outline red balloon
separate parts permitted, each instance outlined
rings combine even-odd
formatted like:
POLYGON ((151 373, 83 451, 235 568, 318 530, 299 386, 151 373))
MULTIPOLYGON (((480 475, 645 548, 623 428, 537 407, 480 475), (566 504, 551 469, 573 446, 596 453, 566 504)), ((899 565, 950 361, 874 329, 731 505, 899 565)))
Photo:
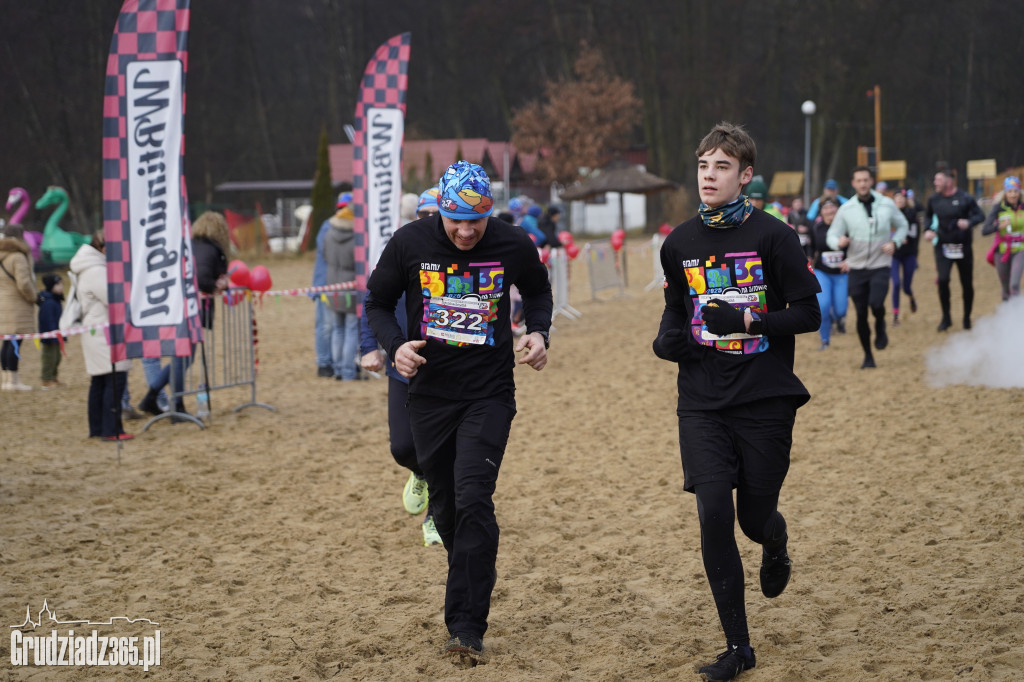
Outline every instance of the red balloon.
POLYGON ((230 281, 234 286, 242 288, 249 288, 250 282, 250 272, 248 266, 242 261, 237 259, 230 262, 228 266, 228 272, 230 281))
POLYGON ((578 255, 580 251, 579 247, 573 243, 571 243, 566 246, 566 252, 570 259, 575 259, 578 255))
POLYGON ((672 232, 673 226, 666 222, 659 227, 659 231, 662 235, 666 236, 672 232))
POLYGON ((625 232, 621 229, 616 229, 611 235, 610 239, 612 248, 617 251, 621 249, 624 243, 625 236, 625 232))
POLYGON ((550 249, 540 249, 539 254, 541 262, 546 265, 549 261, 550 257, 550 249))
POLYGON ((262 292, 266 292, 271 288, 272 282, 268 269, 263 265, 257 265, 251 271, 249 277, 249 286, 253 291, 262 292))
POLYGON ((557 236, 562 245, 566 247, 574 243, 573 235, 568 231, 563 230, 563 231, 558 232, 557 236))

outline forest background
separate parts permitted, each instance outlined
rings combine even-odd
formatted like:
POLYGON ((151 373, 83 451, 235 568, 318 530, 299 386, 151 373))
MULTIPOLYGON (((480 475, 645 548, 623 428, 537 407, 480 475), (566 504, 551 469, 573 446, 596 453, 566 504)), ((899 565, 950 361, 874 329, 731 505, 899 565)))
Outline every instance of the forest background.
MULTIPOLYGON (((186 179, 191 200, 213 202, 215 186, 225 181, 313 179, 321 130, 332 144, 348 142, 342 126, 352 122, 359 79, 376 46, 397 33, 412 32, 406 139, 485 137, 496 142, 513 138, 515 113, 543 102, 571 79, 584 42, 601 53, 610 78, 630 83, 640 106, 624 145, 647 150, 648 171, 679 182, 692 193, 695 148, 705 130, 721 119, 745 124, 758 142, 758 174, 803 169, 805 120, 800 104, 809 98, 818 104, 812 120, 812 195, 828 176, 846 183, 859 145, 874 145, 874 104, 867 93, 880 85, 883 158, 907 160, 908 185, 928 194, 936 164, 943 161, 962 173, 969 159, 995 158, 1000 169, 1024 164, 1021 12, 1010 3, 995 1, 778 0, 697 2, 674 0, 481 0, 476 2, 404 0, 192 0, 187 82, 186 179)), ((0 189, 23 185, 38 198, 47 184, 58 184, 70 190, 72 229, 92 230, 100 225, 101 106, 106 59, 121 0, 6 2, 0 29, 0 132, 0 189)), ((683 220, 655 202, 648 222, 683 220)))

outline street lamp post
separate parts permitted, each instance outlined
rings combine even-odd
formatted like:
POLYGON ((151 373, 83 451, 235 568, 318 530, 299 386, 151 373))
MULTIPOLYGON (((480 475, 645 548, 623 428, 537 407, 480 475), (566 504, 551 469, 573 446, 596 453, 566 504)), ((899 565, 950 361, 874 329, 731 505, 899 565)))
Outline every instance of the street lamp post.
POLYGON ((803 198, 805 211, 809 207, 810 201, 810 155, 811 133, 811 118, 816 111, 816 104, 810 100, 806 100, 801 106, 802 113, 805 115, 805 143, 804 166, 804 183, 803 198))

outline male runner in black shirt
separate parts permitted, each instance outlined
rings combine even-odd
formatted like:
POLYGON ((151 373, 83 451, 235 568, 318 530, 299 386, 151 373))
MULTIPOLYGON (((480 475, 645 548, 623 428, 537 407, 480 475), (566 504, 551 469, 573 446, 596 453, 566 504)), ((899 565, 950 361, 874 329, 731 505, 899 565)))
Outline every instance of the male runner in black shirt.
POLYGON ((957 188, 954 174, 949 170, 943 170, 936 173, 933 184, 936 192, 928 200, 925 216, 926 230, 923 235, 925 240, 934 242, 939 298, 942 311, 942 318, 937 331, 945 331, 952 326, 950 281, 953 264, 956 264, 963 292, 963 329, 971 329, 971 316, 974 293, 973 284, 973 258, 972 245, 973 227, 986 219, 984 214, 972 196, 957 188))
POLYGON ((410 223, 397 231, 386 246, 368 282, 367 316, 373 332, 401 374, 409 379, 409 418, 419 465, 427 481, 435 525, 449 556, 444 618, 450 635, 443 652, 476 661, 484 656, 483 639, 496 575, 495 565, 499 536, 492 497, 516 408, 513 372, 516 352, 526 351, 518 361, 539 370, 545 366, 553 300, 546 270, 533 243, 523 230, 490 217, 493 207, 488 177, 481 167, 461 160, 447 169, 439 184, 439 214, 410 223), (510 319, 509 288, 515 284, 523 297, 527 332, 514 343, 510 319), (406 294, 407 329, 404 334, 393 315, 401 294, 406 294))
POLYGON ((747 626, 744 598, 744 573, 734 533, 735 518, 746 536, 764 548, 760 576, 762 594, 771 599, 780 595, 787 585, 792 567, 787 552, 786 522, 777 509, 780 490, 788 469, 796 409, 810 397, 793 372, 795 334, 818 330, 821 314, 816 295, 821 288, 791 227, 753 206, 741 190, 752 178, 757 149, 743 128, 724 122, 713 128, 697 148, 700 214, 676 227, 662 245, 661 260, 665 275, 665 308, 653 350, 659 357, 678 363, 678 417, 685 490, 696 494, 704 565, 727 642, 727 650, 699 671, 708 680, 729 680, 756 665, 747 626))

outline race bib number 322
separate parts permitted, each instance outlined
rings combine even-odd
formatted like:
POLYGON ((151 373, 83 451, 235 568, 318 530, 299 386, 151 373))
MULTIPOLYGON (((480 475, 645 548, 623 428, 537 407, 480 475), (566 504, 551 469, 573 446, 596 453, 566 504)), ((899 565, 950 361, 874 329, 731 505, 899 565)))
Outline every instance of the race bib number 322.
POLYGON ((445 297, 432 297, 429 302, 426 336, 438 339, 475 345, 485 344, 487 338, 489 303, 485 301, 449 298, 445 297))

